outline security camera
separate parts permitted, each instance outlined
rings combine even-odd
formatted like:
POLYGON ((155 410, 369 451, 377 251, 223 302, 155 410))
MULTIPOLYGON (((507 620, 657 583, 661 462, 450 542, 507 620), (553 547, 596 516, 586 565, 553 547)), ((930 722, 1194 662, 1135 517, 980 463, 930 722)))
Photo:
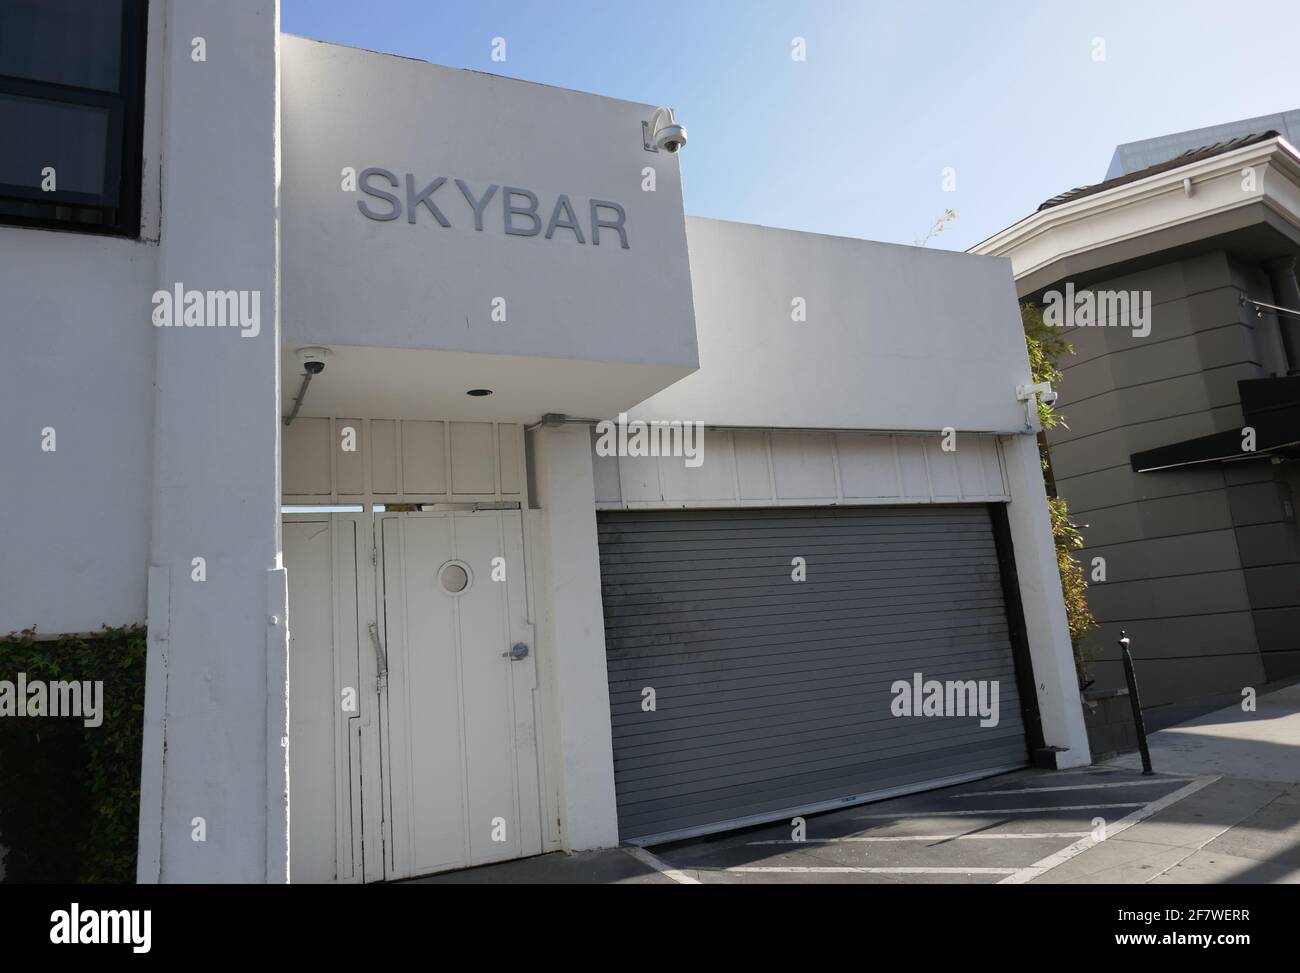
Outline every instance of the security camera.
POLYGON ((297 356, 303 368, 308 375, 315 376, 324 371, 329 353, 328 348, 318 347, 305 347, 297 350, 297 356))
POLYGON ((1032 401, 1036 395, 1043 404, 1052 405, 1057 399, 1057 394, 1047 382, 1033 384, 1017 385, 1016 390, 1017 399, 1021 401, 1032 401))
POLYGON ((687 143, 687 132, 683 126, 676 124, 670 124, 659 129, 656 136, 656 146, 670 153, 675 153, 687 143))
POLYGON ((671 154, 680 150, 687 143, 687 130, 677 123, 672 109, 661 107, 655 110, 649 122, 643 122, 643 144, 647 151, 666 151, 671 154))
POLYGON ((1025 403, 1026 415, 1026 428, 1032 428, 1036 422, 1037 416, 1036 401, 1050 407, 1057 401, 1058 395, 1048 382, 1019 385, 1016 388, 1017 399, 1025 403))

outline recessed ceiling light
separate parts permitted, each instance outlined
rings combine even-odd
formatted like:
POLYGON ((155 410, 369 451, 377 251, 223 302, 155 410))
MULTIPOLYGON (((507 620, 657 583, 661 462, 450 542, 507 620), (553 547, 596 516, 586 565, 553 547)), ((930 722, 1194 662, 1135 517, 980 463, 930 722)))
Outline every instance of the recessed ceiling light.
POLYGON ((467 395, 475 397, 481 397, 488 396, 493 394, 493 390, 481 388, 467 390, 467 395))

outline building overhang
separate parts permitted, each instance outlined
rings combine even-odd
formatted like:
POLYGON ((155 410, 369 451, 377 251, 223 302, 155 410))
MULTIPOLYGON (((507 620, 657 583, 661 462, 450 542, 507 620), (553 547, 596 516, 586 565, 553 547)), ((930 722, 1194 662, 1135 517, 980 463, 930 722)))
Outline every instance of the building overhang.
POLYGON ((285 35, 281 52, 282 132, 280 291, 285 397, 295 396, 301 374, 293 352, 303 346, 324 346, 333 353, 323 374, 312 383, 301 414, 354 415, 359 408, 384 417, 532 420, 549 411, 602 418, 634 405, 699 368, 699 359, 678 154, 645 151, 641 128, 656 107, 285 35))
POLYGON ((1241 428, 1195 438, 1132 454, 1130 460, 1133 472, 1148 473, 1201 465, 1271 459, 1276 461, 1300 459, 1300 376, 1239 380, 1238 385, 1243 417, 1241 428))
MULTIPOLYGON (((442 419, 533 423, 546 413, 562 413, 573 416, 603 418, 615 416, 694 371, 690 366, 581 360, 537 356, 507 355, 421 349, 402 349, 330 345, 326 368, 310 383, 300 414, 305 417, 360 416, 412 419, 442 419)), ((281 357, 281 414, 287 416, 301 385, 303 371, 294 346, 283 346, 281 357)))
POLYGON ((1199 252, 1228 243, 1266 256, 1285 250, 1300 251, 1300 152, 1279 136, 1043 208, 973 247, 970 252, 1010 258, 1019 296, 1028 297, 1066 278, 1083 287, 1093 278, 1142 269, 1144 263, 1166 262, 1170 251, 1199 252))

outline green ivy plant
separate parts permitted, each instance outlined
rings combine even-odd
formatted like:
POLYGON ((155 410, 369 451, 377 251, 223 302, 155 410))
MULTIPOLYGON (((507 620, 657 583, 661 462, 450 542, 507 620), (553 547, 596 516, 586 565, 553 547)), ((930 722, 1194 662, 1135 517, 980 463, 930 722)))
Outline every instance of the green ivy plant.
MULTIPOLYGON (((1087 583, 1084 568, 1074 553, 1085 545, 1077 525, 1071 521, 1066 501, 1057 495, 1045 434, 1039 433, 1039 448, 1048 496, 1049 510, 1069 629, 1080 686, 1086 685, 1090 680, 1088 669, 1090 658, 1083 645, 1085 635, 1098 625, 1087 601, 1087 583)), ((1057 384, 1062 376, 1060 360, 1075 351, 1059 330, 1044 323, 1041 308, 1029 302, 1023 302, 1020 309, 1033 381, 1057 384)), ((1038 407, 1040 422, 1044 431, 1054 428, 1069 428, 1061 414, 1040 401, 1038 407)))
POLYGON ((147 632, 140 626, 106 629, 95 635, 37 639, 33 629, 0 637, 0 680, 16 681, 19 672, 31 680, 103 681, 102 725, 88 728, 80 717, 0 717, 0 846, 5 849, 5 882, 131 883, 135 880, 147 632))

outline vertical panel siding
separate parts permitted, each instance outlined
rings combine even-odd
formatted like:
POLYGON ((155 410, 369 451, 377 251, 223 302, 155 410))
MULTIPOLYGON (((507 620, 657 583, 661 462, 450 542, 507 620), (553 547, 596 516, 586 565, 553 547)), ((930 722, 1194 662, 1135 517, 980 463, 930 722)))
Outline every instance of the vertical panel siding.
POLYGON ((597 455, 593 431, 593 460, 599 509, 640 509, 721 506, 788 506, 839 504, 867 505, 907 502, 997 502, 1009 499, 996 435, 957 432, 954 451, 943 450, 941 434, 732 430, 704 429, 703 463, 689 468, 682 457, 615 457, 597 455))

